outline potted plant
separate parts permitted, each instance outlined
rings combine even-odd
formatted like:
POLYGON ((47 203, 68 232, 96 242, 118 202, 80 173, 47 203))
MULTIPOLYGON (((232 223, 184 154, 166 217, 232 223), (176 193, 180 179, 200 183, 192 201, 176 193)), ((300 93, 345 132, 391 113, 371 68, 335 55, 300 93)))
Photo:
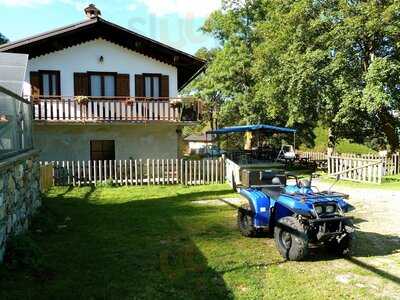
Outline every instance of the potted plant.
POLYGON ((183 102, 184 101, 180 98, 174 98, 170 100, 170 104, 172 108, 178 108, 182 106, 183 102))
POLYGON ((82 105, 86 105, 89 101, 89 97, 87 96, 77 96, 75 99, 78 104, 82 105))
POLYGON ((126 99, 125 97, 125 102, 127 106, 133 106, 135 102, 134 98, 131 98, 127 97, 126 99))
POLYGON ((183 100, 181 107, 182 105, 181 114, 181 121, 196 121, 197 119, 197 112, 198 114, 197 107, 197 99, 191 98, 189 98, 184 101, 183 100))

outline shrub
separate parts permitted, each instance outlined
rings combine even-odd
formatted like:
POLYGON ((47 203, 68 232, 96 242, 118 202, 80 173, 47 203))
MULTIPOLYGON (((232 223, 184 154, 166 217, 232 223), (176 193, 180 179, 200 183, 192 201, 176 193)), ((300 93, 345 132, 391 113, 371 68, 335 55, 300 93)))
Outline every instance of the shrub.
POLYGON ((96 186, 99 187, 115 187, 116 185, 113 181, 112 179, 107 179, 105 182, 99 181, 96 182, 96 186))

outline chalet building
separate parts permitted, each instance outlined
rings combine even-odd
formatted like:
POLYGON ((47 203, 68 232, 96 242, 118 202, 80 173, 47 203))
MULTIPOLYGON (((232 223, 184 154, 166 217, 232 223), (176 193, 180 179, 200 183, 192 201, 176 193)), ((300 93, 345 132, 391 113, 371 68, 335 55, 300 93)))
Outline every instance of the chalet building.
POLYGON ((29 97, 33 107, 33 141, 36 148, 40 150, 40 160, 100 160, 150 158, 177 158, 180 154, 181 133, 183 126, 189 126, 199 121, 201 106, 197 99, 177 97, 179 93, 205 66, 205 61, 102 19, 99 10, 92 4, 85 9, 87 19, 78 23, 0 46, 0 52, 24 53, 29 55, 24 92, 24 97, 29 97))

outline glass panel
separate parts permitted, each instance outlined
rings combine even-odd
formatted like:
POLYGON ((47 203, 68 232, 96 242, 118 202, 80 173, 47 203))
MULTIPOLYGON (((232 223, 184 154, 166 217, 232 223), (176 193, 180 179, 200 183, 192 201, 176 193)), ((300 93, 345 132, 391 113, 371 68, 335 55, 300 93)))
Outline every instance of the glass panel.
POLYGON ((52 84, 52 88, 51 95, 57 95, 57 78, 56 74, 52 74, 51 77, 52 84))
POLYGON ((104 91, 105 95, 103 96, 115 96, 115 77, 111 75, 108 75, 104 76, 104 91))
POLYGON ((101 76, 99 75, 91 75, 90 78, 91 92, 91 96, 102 96, 101 89, 101 76))
POLYGON ((154 97, 158 98, 160 95, 159 91, 160 93, 159 77, 153 77, 153 97, 154 97))
POLYGON ((42 92, 44 96, 49 96, 50 94, 50 79, 48 74, 42 74, 42 86, 43 90, 42 92))
POLYGON ((18 153, 32 148, 32 134, 31 105, 21 101, 17 98, 12 97, 1 91, 0 92, 0 159, 5 158, 18 153))
POLYGON ((145 95, 146 97, 150 97, 152 96, 151 91, 151 77, 146 76, 145 79, 145 95))
POLYGON ((23 148, 25 149, 29 149, 33 147, 32 127, 32 123, 31 106, 27 104, 21 102, 22 109, 22 113, 23 121, 22 119, 23 125, 22 123, 23 129, 23 148))

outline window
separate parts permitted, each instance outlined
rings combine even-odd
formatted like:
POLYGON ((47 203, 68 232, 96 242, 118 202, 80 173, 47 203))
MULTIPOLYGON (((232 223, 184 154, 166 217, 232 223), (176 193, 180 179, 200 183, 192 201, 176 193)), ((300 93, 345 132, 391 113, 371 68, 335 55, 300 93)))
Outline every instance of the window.
POLYGON ((90 96, 97 97, 112 97, 116 96, 116 74, 114 73, 105 73, 89 72, 89 87, 90 96))
POLYGON ((115 160, 115 144, 114 140, 91 140, 90 143, 90 154, 91 160, 115 160))
POLYGON ((61 94, 60 89, 60 72, 58 71, 49 71, 45 70, 47 71, 39 71, 40 77, 40 94, 44 96, 58 96, 61 94))
POLYGON ((161 91, 161 75, 159 74, 144 74, 144 93, 145 97, 152 97, 156 98, 160 97, 161 91))

